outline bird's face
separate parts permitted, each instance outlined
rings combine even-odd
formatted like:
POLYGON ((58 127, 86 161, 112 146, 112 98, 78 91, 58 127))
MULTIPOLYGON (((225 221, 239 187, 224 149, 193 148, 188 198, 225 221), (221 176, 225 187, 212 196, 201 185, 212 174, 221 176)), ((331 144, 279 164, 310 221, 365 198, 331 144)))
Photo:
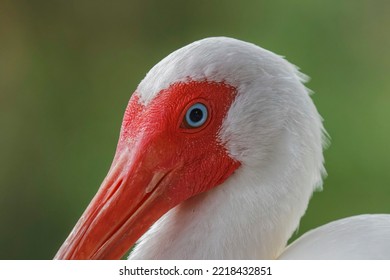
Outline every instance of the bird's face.
MULTIPOLYGON (((261 190, 268 206, 273 205, 277 213, 279 204, 278 197, 299 198, 300 207, 290 227, 293 231, 306 207, 314 186, 321 182, 321 175, 323 158, 321 145, 322 129, 321 120, 302 82, 302 78, 296 68, 277 55, 251 44, 228 38, 208 38, 188 45, 170 54, 150 70, 131 98, 126 110, 115 157, 110 170, 94 198, 57 254, 57 259, 116 259, 121 257, 155 221, 172 208, 189 198, 218 186, 237 170, 234 176, 242 184, 263 181, 267 188, 261 190), (293 188, 283 182, 295 183, 297 187, 293 188)), ((230 178, 225 185, 236 180, 230 178)))
POLYGON ((231 158, 220 139, 219 133, 226 115, 236 95, 236 88, 222 82, 196 81, 190 81, 175 83, 159 92, 149 104, 143 105, 136 91, 131 98, 125 113, 116 154, 111 169, 95 197, 86 210, 66 242, 57 254, 56 258, 77 259, 117 259, 123 256, 147 229, 166 212, 188 198, 217 186, 223 182, 239 167, 240 163, 231 158))

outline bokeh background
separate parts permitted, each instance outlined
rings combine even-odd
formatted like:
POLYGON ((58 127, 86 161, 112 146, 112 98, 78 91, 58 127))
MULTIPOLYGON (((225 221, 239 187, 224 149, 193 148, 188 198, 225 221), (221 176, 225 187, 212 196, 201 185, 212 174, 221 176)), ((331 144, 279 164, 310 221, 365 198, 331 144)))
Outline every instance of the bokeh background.
POLYGON ((315 193, 295 238, 309 229, 339 218, 364 213, 390 213, 390 78, 390 1, 317 1, 313 0, 289 1, 184 1, 180 0, 168 1, 151 0, 127 1, 44 0, 6 1, 0 1, 0 259, 51 259, 62 243, 101 183, 110 165, 115 149, 123 112, 131 94, 149 69, 170 52, 186 44, 204 37, 225 35, 252 42, 284 56, 313 78, 308 85, 316 94, 312 96, 325 121, 325 126, 332 138, 332 143, 325 153, 328 175, 322 192, 315 193))

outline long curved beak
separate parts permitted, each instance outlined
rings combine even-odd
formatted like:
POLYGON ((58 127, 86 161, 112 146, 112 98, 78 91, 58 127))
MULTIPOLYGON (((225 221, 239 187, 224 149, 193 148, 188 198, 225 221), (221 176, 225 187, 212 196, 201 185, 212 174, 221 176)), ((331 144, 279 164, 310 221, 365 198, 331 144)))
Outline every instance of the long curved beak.
POLYGON ((156 170, 152 165, 157 159, 145 152, 145 147, 141 143, 131 150, 127 148, 119 149, 109 172, 95 196, 62 246, 56 255, 54 259, 120 259, 153 223, 171 208, 175 206, 175 202, 166 198, 165 192, 173 176, 169 170, 156 170))

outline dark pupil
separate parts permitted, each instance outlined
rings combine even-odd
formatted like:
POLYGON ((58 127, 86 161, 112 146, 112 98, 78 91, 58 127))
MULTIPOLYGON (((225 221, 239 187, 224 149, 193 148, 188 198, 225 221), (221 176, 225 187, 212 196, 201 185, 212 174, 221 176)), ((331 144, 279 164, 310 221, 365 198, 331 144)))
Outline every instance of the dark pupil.
POLYGON ((190 117, 189 115, 191 121, 195 123, 200 121, 203 117, 203 113, 201 109, 196 108, 192 110, 191 109, 190 115, 190 117))

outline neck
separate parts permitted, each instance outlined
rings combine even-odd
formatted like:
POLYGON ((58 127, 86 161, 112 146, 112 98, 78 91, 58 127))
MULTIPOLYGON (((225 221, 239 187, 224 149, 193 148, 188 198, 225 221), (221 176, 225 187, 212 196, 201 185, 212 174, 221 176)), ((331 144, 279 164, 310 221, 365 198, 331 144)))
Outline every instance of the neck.
MULTIPOLYGON (((144 236, 131 254, 129 259, 274 259, 278 257, 285 247, 289 238, 298 225, 300 219, 304 213, 313 190, 313 179, 306 175, 311 168, 307 160, 297 161, 293 159, 286 161, 284 156, 274 156, 266 166, 258 167, 243 166, 238 170, 223 184, 208 192, 201 194, 186 201, 164 215, 144 236), (284 170, 284 174, 278 174, 275 170, 284 170)), ((279 145, 284 146, 285 142, 279 145)))

